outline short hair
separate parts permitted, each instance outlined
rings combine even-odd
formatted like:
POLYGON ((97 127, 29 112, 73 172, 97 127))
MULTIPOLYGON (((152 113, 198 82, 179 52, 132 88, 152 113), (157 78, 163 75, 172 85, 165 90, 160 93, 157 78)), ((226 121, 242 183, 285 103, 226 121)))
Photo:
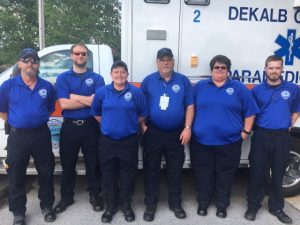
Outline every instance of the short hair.
POLYGON ((227 57, 223 55, 217 55, 213 57, 210 62, 210 67, 211 71, 212 71, 215 64, 215 63, 219 63, 224 64, 226 65, 228 72, 231 68, 231 60, 227 57))
POLYGON ((267 67, 269 62, 274 61, 280 61, 283 67, 283 61, 282 57, 281 57, 277 55, 271 55, 267 57, 265 61, 265 67, 267 67))
POLYGON ((126 63, 120 60, 119 60, 115 62, 114 62, 112 66, 111 67, 111 71, 112 73, 113 69, 120 67, 124 68, 125 71, 128 72, 128 68, 126 63))
POLYGON ((89 50, 86 44, 82 43, 76 43, 78 44, 73 44, 71 47, 71 53, 73 53, 73 49, 78 46, 80 46, 86 49, 87 51, 87 55, 89 51, 89 50))

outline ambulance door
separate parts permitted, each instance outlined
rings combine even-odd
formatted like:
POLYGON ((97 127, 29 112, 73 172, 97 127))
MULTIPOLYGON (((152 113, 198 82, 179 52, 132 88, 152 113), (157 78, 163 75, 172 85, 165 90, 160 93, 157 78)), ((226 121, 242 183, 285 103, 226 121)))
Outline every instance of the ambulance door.
MULTIPOLYGON (((128 61, 130 72, 132 74, 131 81, 137 82, 141 82, 146 75, 157 70, 156 63, 155 65, 157 50, 163 47, 167 47, 172 49, 176 63, 178 63, 178 58, 179 24, 180 0, 131 0, 132 9, 128 9, 127 13, 132 13, 131 17, 133 21, 125 21, 127 24, 131 22, 131 32, 132 38, 130 38, 130 34, 127 34, 127 43, 124 44, 132 47, 131 49, 127 48, 127 50, 121 54, 127 53, 127 57, 125 57, 128 61)), ((121 50, 124 51, 124 45, 121 50)), ((177 70, 177 65, 175 65, 175 69, 177 70)), ((124 55, 121 56, 124 60, 124 55)), ((130 31, 130 24, 128 28, 130 31)), ((122 33, 125 29, 123 28, 122 33)))

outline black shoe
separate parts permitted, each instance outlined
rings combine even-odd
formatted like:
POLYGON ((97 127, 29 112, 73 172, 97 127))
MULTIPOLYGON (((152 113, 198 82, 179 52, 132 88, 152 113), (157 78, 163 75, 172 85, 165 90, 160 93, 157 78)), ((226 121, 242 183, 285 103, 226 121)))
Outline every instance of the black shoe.
POLYGON ((106 209, 102 215, 102 218, 101 219, 102 223, 110 223, 112 220, 113 215, 116 213, 117 209, 115 208, 116 209, 112 209, 110 210, 106 209))
POLYGON ((156 210, 156 206, 155 204, 153 205, 147 205, 147 206, 144 213, 143 218, 145 221, 150 222, 154 220, 156 210))
POLYGON ((273 215, 277 217, 279 221, 286 224, 290 224, 292 223, 292 219, 286 214, 285 213, 283 210, 273 210, 269 209, 269 212, 273 215))
POLYGON ((201 216, 206 216, 207 214, 207 208, 199 206, 197 210, 197 214, 201 216))
POLYGON ((61 213, 66 210, 68 206, 72 205, 74 202, 74 200, 69 201, 61 200, 56 206, 54 209, 55 213, 61 213))
POLYGON ((247 210, 244 215, 244 218, 250 221, 254 221, 256 218, 257 210, 251 209, 247 209, 247 210))
POLYGON ((21 215, 17 215, 19 216, 14 216, 13 225, 26 225, 25 220, 25 216, 21 215))
POLYGON ((93 209, 95 212, 99 212, 104 210, 104 205, 103 200, 100 196, 96 195, 91 197, 90 198, 90 203, 93 207, 93 209))
POLYGON ((106 200, 106 208, 103 214, 102 215, 101 221, 104 223, 110 223, 112 220, 113 216, 117 211, 117 206, 116 202, 113 198, 109 198, 109 196, 106 200))
POLYGON ((122 205, 122 211, 124 215, 125 219, 127 222, 131 222, 135 220, 135 215, 133 211, 130 203, 128 202, 124 203, 122 205))
POLYGON ((226 218, 227 216, 227 214, 226 209, 217 208, 216 216, 220 218, 226 218))
POLYGON ((174 213, 176 218, 181 219, 187 218, 186 217, 186 213, 182 207, 180 206, 176 207, 170 207, 170 211, 171 209, 174 213))
POLYGON ((44 221, 47 222, 51 222, 55 221, 56 217, 56 215, 53 209, 49 207, 48 209, 48 207, 43 209, 42 208, 42 212, 44 216, 44 221))

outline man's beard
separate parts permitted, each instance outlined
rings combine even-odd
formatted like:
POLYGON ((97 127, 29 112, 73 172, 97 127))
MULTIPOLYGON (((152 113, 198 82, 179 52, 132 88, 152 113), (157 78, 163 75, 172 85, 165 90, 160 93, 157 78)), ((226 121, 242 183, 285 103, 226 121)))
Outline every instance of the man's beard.
POLYGON ((281 78, 281 76, 277 76, 277 75, 276 73, 276 77, 274 77, 271 75, 267 75, 267 79, 274 82, 280 80, 281 78))
POLYGON ((74 63, 76 67, 85 68, 87 64, 87 62, 84 62, 80 64, 76 62, 74 62, 74 63))
POLYGON ((28 72, 26 70, 26 75, 29 77, 36 77, 39 72, 39 70, 34 68, 30 68, 32 69, 28 72))

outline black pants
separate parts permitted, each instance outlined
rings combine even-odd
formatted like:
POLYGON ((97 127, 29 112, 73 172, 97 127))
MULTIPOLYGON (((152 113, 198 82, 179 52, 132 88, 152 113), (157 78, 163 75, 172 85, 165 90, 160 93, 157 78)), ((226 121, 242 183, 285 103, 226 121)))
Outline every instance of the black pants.
POLYGON ((144 201, 146 205, 157 204, 159 197, 160 172, 162 156, 164 155, 166 162, 167 182, 168 194, 168 198, 169 206, 173 207, 177 207, 181 205, 182 200, 181 196, 182 192, 182 168, 184 161, 184 147, 181 143, 180 138, 181 129, 171 132, 164 132, 153 126, 149 124, 147 131, 143 136, 144 148, 144 160, 143 158, 144 172, 145 197, 144 201))
POLYGON ((261 207, 261 203, 265 194, 266 173, 267 174, 271 168, 271 180, 268 204, 270 209, 275 210, 281 210, 284 206, 284 202, 282 194, 282 180, 288 163, 289 155, 288 146, 289 136, 287 130, 270 130, 258 128, 254 133, 251 144, 251 150, 249 155, 250 169, 250 177, 248 189, 248 208, 257 210, 261 207))
POLYGON ((11 127, 7 121, 4 122, 4 128, 6 136, 7 135, 9 135, 11 127))
POLYGON ((81 125, 76 125, 69 121, 64 121, 60 133, 60 153, 62 168, 63 170, 61 178, 61 199, 65 201, 69 201, 73 200, 74 194, 74 190, 76 182, 76 165, 80 148, 83 154, 85 165, 87 182, 88 184, 88 189, 90 197, 98 194, 101 190, 101 179, 100 168, 98 158, 98 146, 99 130, 99 126, 96 120, 91 119, 90 121, 81 125))
POLYGON ((41 127, 36 129, 19 129, 11 128, 10 134, 8 138, 8 147, 6 163, 7 163, 9 167, 7 171, 8 173, 9 189, 9 194, 8 198, 9 202, 9 209, 15 216, 20 215, 24 215, 26 210, 26 202, 27 202, 25 186, 26 182, 26 170, 31 156, 32 156, 38 173, 39 187, 38 196, 40 200, 40 206, 42 209, 46 207, 52 207, 55 199, 54 194, 53 176, 54 168, 54 156, 52 150, 51 136, 50 131, 47 125, 41 127))
POLYGON ((99 146, 99 157, 101 166, 102 176, 102 182, 103 192, 106 196, 115 200, 120 200, 120 202, 130 202, 133 194, 137 170, 138 158, 138 151, 139 147, 137 134, 132 135, 121 140, 115 140, 109 137, 102 134, 100 137, 99 146))
POLYGON ((214 146, 202 145, 192 139, 191 146, 191 160, 193 172, 194 172, 196 188, 198 194, 197 199, 199 206, 206 208, 209 206, 210 202, 214 196, 216 205, 218 208, 225 209, 229 206, 230 203, 231 189, 234 178, 235 173, 239 165, 241 153, 241 148, 242 140, 226 145, 214 146))

